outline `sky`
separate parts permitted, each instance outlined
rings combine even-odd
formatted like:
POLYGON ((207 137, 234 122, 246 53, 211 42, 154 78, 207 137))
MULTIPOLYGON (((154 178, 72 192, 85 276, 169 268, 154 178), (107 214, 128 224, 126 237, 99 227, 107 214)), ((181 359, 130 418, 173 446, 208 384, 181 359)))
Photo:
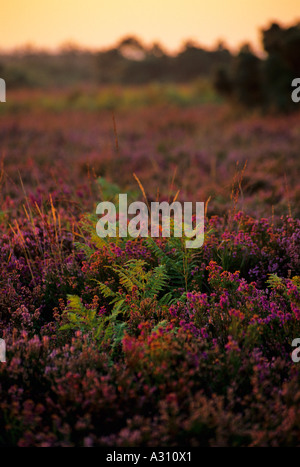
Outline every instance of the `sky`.
POLYGON ((224 40, 227 45, 235 51, 239 45, 249 41, 259 51, 260 41, 259 29, 268 25, 273 19, 285 25, 300 20, 300 0, 6 0, 0 0, 1 14, 1 30, 0 49, 9 49, 30 44, 38 47, 52 49, 69 42, 93 49, 105 48, 115 44, 121 38, 128 35, 134 35, 140 38, 147 44, 157 41, 164 45, 168 51, 177 51, 186 39, 191 39, 208 48, 215 46, 219 40, 224 40))

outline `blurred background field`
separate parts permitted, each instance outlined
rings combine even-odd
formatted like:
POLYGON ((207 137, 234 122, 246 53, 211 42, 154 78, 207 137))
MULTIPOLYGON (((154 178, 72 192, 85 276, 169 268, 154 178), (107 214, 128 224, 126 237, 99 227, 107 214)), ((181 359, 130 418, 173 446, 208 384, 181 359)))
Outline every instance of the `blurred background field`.
MULTIPOLYGON (((157 192, 164 200, 180 190, 180 200, 206 201, 210 198, 209 209, 210 214, 224 214, 231 202, 231 191, 237 177, 241 177, 239 191, 239 204, 252 215, 279 216, 292 212, 295 217, 299 215, 300 188, 298 178, 300 160, 298 150, 300 141, 299 114, 295 112, 285 115, 264 114, 258 109, 248 111, 232 105, 218 96, 207 81, 200 80, 188 85, 178 84, 152 84, 135 87, 107 85, 97 88, 50 90, 46 92, 40 90, 22 89, 10 92, 9 101, 0 108, 1 157, 3 174, 2 181, 3 207, 7 194, 21 195, 20 174, 28 192, 34 194, 37 190, 47 193, 54 189, 59 191, 64 186, 73 191, 89 184, 92 178, 105 177, 110 181, 118 184, 122 190, 138 187, 132 173, 137 173, 150 197, 156 198, 157 192)), ((97 193, 85 197, 90 209, 99 201, 97 193)))

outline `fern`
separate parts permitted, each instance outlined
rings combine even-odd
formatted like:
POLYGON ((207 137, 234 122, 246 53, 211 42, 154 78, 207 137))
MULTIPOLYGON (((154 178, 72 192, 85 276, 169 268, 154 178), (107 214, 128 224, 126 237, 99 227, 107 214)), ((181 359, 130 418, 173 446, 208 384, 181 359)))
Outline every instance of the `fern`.
POLYGON ((166 287, 169 279, 166 273, 166 268, 164 265, 160 265, 156 267, 149 273, 145 294, 145 298, 152 298, 159 295, 166 287))
POLYGON ((74 245, 77 250, 82 251, 84 252, 86 257, 87 257, 89 260, 94 253, 95 251, 96 250, 83 243, 78 242, 74 242, 74 245))
POLYGON ((268 277, 267 283, 272 289, 276 289, 276 288, 284 286, 284 282, 282 278, 279 277, 275 274, 269 274, 269 279, 268 277))
POLYGON ((156 332, 161 328, 166 328, 166 326, 170 323, 166 320, 161 320, 163 321, 158 322, 154 328, 152 329, 151 333, 155 333, 156 332))
POLYGON ((80 330, 84 332, 94 330, 100 324, 98 319, 96 310, 86 309, 83 305, 81 301, 80 297, 76 296, 68 295, 68 304, 67 308, 66 317, 68 322, 65 325, 61 326, 60 330, 72 329, 75 330, 80 330))
POLYGON ((113 293, 113 290, 105 284, 98 281, 96 281, 98 284, 101 292, 103 296, 107 299, 113 297, 111 298, 115 298, 116 295, 114 291, 113 293))
POLYGON ((126 322, 118 322, 118 311, 117 307, 109 317, 98 316, 96 310, 90 310, 83 306, 80 297, 76 296, 72 296, 68 295, 68 304, 65 318, 67 322, 59 328, 59 331, 72 330, 74 331, 79 330, 85 333, 89 333, 94 341, 100 344, 109 340, 113 349, 122 341, 126 327, 126 322))
POLYGON ((160 294, 165 290, 167 290, 167 286, 169 279, 164 265, 160 265, 149 271, 146 270, 146 261, 133 259, 129 261, 123 266, 115 266, 110 268, 117 276, 122 289, 115 292, 105 284, 99 281, 96 281, 103 296, 108 299, 110 304, 113 305, 113 312, 123 313, 128 310, 128 305, 126 302, 126 295, 130 294, 134 295, 139 302, 145 299, 157 299, 160 294))
POLYGON ((195 264, 193 251, 185 248, 184 240, 182 238, 172 237, 168 239, 166 247, 167 252, 166 252, 160 248, 152 238, 147 238, 146 241, 149 248, 159 261, 161 265, 165 266, 167 274, 169 278, 169 282, 172 289, 177 288, 183 288, 187 293, 191 277, 191 272, 195 264), (168 252, 172 252, 172 257, 166 253, 168 252))

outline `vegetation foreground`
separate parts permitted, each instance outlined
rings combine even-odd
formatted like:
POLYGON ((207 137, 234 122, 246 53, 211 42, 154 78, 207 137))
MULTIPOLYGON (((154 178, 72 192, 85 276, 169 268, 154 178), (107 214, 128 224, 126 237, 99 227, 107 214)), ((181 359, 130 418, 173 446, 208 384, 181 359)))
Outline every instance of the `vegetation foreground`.
POLYGON ((300 338, 300 291, 299 150, 300 136, 297 115, 279 117, 254 114, 243 116, 216 102, 195 106, 184 90, 150 88, 139 102, 140 94, 132 94, 116 106, 99 105, 90 110, 88 97, 68 96, 60 100, 60 108, 47 108, 47 101, 35 106, 34 94, 16 95, 16 102, 0 114, 1 151, 0 332, 7 345, 7 363, 0 363, 0 446, 300 446, 300 366, 291 359, 293 339, 300 338), (102 200, 114 200, 118 193, 128 193, 129 199, 206 201, 205 244, 199 250, 185 250, 184 239, 100 239, 96 234, 95 206, 102 200), (147 107, 147 98, 154 103, 147 107))

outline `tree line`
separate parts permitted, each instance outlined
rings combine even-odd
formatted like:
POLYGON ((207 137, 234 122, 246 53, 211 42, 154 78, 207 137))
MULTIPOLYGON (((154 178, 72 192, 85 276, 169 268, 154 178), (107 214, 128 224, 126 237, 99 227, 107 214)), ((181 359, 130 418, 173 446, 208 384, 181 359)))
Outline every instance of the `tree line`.
POLYGON ((292 84, 295 78, 300 78, 300 22, 290 27, 285 28, 274 22, 270 27, 262 31, 262 42, 265 53, 265 57, 261 58, 254 54, 249 45, 243 46, 233 61, 229 68, 220 66, 215 74, 214 81, 215 88, 222 94, 233 101, 248 107, 261 107, 267 109, 275 109, 281 111, 288 111, 295 108, 295 102, 291 99, 292 89, 292 84))
POLYGON ((213 50, 208 50, 191 41, 187 41, 179 52, 175 55, 166 52, 160 44, 156 43, 146 46, 138 38, 131 36, 124 38, 111 48, 94 52, 77 47, 71 44, 66 45, 57 53, 38 51, 28 47, 10 54, 0 54, 0 76, 6 81, 8 89, 15 87, 64 86, 98 84, 140 85, 152 82, 181 83, 188 83, 203 77, 210 80, 217 92, 234 102, 247 107, 257 107, 287 111, 295 107, 291 94, 291 84, 295 78, 300 78, 300 23, 287 27, 274 23, 262 31, 263 56, 256 55, 249 44, 242 46, 238 53, 234 55, 221 41, 213 50))

